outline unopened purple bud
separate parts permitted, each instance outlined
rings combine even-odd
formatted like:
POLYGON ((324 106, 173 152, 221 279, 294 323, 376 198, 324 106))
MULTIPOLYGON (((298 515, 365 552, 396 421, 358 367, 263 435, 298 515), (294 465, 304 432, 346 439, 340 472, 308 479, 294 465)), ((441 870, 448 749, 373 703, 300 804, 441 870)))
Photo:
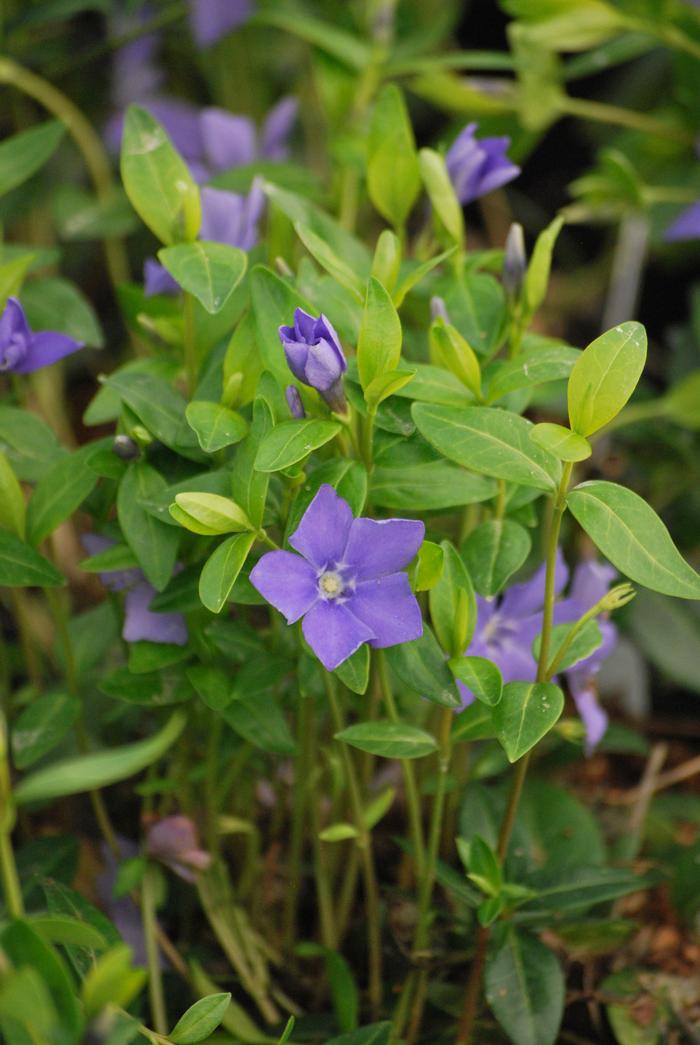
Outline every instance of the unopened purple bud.
POLYGON ((438 296, 432 296, 430 302, 431 321, 441 317, 446 324, 450 324, 451 322, 444 300, 438 296))
POLYGON ((518 223, 512 223, 506 241, 502 278, 504 289, 509 300, 514 301, 519 297, 527 267, 523 230, 522 226, 518 223))
POLYGON ((286 399, 292 416, 298 419, 303 419, 305 416, 305 410, 298 389, 293 385, 288 385, 285 390, 286 399))
POLYGON ((333 411, 345 412, 345 398, 342 387, 342 375, 347 369, 347 363, 338 337, 329 320, 322 314, 316 318, 297 307, 293 326, 280 326, 279 332, 288 365, 296 379, 320 392, 333 411))
POLYGON ((196 825, 187 816, 173 815, 158 821, 147 830, 146 850, 149 855, 163 862, 181 877, 190 882, 195 881, 198 872, 206 870, 210 866, 212 858, 210 854, 199 847, 199 839, 196 825))

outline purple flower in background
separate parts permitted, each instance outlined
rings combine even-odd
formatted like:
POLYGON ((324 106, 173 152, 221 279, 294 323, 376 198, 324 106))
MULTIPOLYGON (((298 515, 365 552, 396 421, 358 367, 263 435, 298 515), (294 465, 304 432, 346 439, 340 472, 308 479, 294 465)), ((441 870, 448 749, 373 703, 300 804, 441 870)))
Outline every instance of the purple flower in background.
POLYGON ((50 365, 83 347, 83 343, 75 340, 67 335, 52 331, 32 332, 28 324, 24 310, 18 299, 10 296, 0 317, 0 372, 29 373, 50 365))
POLYGON ((682 211, 679 215, 665 231, 662 237, 667 241, 671 242, 689 240, 700 238, 700 200, 699 200, 682 211))
MULTIPOLYGON (((249 193, 245 195, 209 188, 201 190, 202 219, 199 238, 239 248, 248 251, 255 246, 258 236, 258 223, 264 210, 265 200, 261 179, 255 178, 249 193)), ((147 258, 144 264, 144 291, 147 296, 158 294, 177 294, 181 288, 164 267, 155 258, 147 258)))
POLYGON ((499 137, 476 139, 475 134, 478 124, 470 123, 460 133, 446 154, 447 169, 458 199, 464 205, 502 186, 519 175, 521 169, 512 163, 505 153, 511 142, 508 137, 499 137))
POLYGON ((347 369, 347 363, 338 337, 329 320, 322 314, 316 318, 300 308, 296 308, 293 326, 280 325, 279 334, 290 370, 299 381, 317 390, 334 410, 344 411, 345 401, 341 379, 342 375, 347 369))
POLYGON ((181 815, 173 815, 162 819, 152 824, 148 829, 146 835, 146 851, 148 855, 159 860, 171 868, 174 872, 187 881, 193 883, 196 879, 198 873, 207 869, 212 863, 212 855, 199 847, 199 838, 196 826, 188 817, 181 815))
POLYGON ((253 13, 254 5, 251 0, 189 0, 191 28, 198 47, 206 48, 214 44, 222 37, 248 20, 253 13))
MULTIPOLYGON (((131 568, 100 573, 101 582, 111 591, 125 591, 125 613, 122 636, 126 642, 146 641, 179 645, 187 645, 188 633, 184 617, 178 613, 163 613, 152 611, 149 606, 158 591, 148 582, 139 568, 131 568)), ((86 534, 81 539, 84 546, 91 556, 99 554, 112 546, 114 542, 98 535, 86 534)))
POLYGON ((384 648, 419 638, 423 630, 421 612, 404 570, 416 554, 424 536, 424 524, 419 521, 396 519, 378 521, 367 518, 353 518, 349 505, 328 484, 319 489, 288 542, 299 554, 280 550, 264 554, 249 575, 252 584, 291 624, 301 618, 304 637, 327 670, 334 670, 364 643, 376 648, 384 648))
POLYGON ((447 324, 451 323, 444 299, 438 296, 432 296, 430 300, 430 307, 431 321, 440 318, 447 324))
MULTIPOLYGON (((113 57, 112 74, 112 101, 120 108, 125 107, 141 98, 155 94, 163 80, 163 72, 156 63, 160 42, 160 34, 150 31, 124 44, 116 50, 113 57)), ((140 30, 153 14, 153 10, 149 4, 144 4, 140 9, 131 12, 121 11, 110 19, 110 34, 117 38, 140 30)))
MULTIPOLYGON (((491 660, 498 666, 505 682, 518 681, 536 681, 537 665, 531 650, 532 643, 542 630, 546 567, 542 565, 528 581, 511 586, 498 601, 477 597, 477 626, 467 654, 491 660)), ((603 640, 601 646, 590 656, 566 672, 567 682, 586 729, 586 748, 590 751, 601 738, 607 724, 607 716, 598 703, 593 681, 595 675, 615 644, 617 631, 609 620, 598 618, 603 640)), ((603 597, 616 574, 614 569, 606 563, 590 561, 576 567, 569 596, 554 605, 554 625, 576 621, 603 597)), ((560 595, 567 583, 569 569, 558 551, 555 575, 555 595, 560 595)), ((475 699, 467 687, 458 682, 458 687, 467 706, 475 699)))
POLYGON ((294 385, 288 385, 285 390, 285 397, 291 413, 296 419, 303 419, 306 415, 299 391, 294 385))

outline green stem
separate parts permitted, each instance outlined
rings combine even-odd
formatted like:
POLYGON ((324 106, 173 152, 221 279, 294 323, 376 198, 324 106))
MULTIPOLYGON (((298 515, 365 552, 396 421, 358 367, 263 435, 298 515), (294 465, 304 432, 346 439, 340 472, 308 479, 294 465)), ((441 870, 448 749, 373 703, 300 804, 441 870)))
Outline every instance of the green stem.
MULTIPOLYGON (((401 763, 403 774, 416 872, 418 881, 422 882, 426 873, 426 855, 420 801, 413 762, 408 759, 402 759, 401 763)), ((400 723, 400 718, 395 702, 385 656, 381 650, 376 650, 375 657, 383 695, 390 719, 395 723, 400 723)))
MULTIPOLYGON (((80 110, 68 97, 45 80, 16 62, 6 57, 0 57, 0 82, 10 85, 32 98, 65 124, 80 152, 93 182, 98 200, 105 205, 114 199, 115 190, 109 159, 99 136, 80 110)), ((128 259, 123 241, 116 238, 106 238, 104 244, 108 272, 114 288, 128 281, 130 277, 128 259)))
POLYGON ((0 879, 7 910, 11 918, 22 918, 24 913, 23 900, 12 846, 11 835, 15 818, 14 804, 12 800, 10 770, 7 757, 7 732, 4 718, 0 713, 0 879))
POLYGON ((361 441, 361 453, 363 461, 368 472, 371 472, 373 465, 373 438, 376 410, 369 409, 362 428, 361 441))
MULTIPOLYGON (((562 518, 566 507, 566 497, 573 469, 573 463, 566 463, 563 468, 561 482, 554 500, 552 515, 547 536, 545 588, 542 632, 536 679, 540 683, 547 682, 554 609, 557 551, 562 518)), ((478 926, 476 948, 470 971, 456 1045, 467 1045, 471 1042, 481 993, 481 987, 490 933, 489 927, 478 926)), ((498 842, 497 853, 500 863, 505 860, 529 764, 531 752, 527 752, 516 764, 511 789, 501 825, 498 842)))
POLYGON ((311 697, 301 697, 298 704, 297 739, 297 756, 295 764, 295 781, 291 828, 288 878, 283 919, 283 937, 286 949, 290 952, 294 944, 301 879, 301 872, 304 841, 305 816, 309 794, 308 789, 309 778, 313 768, 311 722, 313 710, 311 697))
MULTIPOLYGON (((372 849, 371 834, 367 829, 359 782, 349 747, 341 741, 340 750, 349 790, 352 814, 358 833, 357 844, 360 854, 365 892, 369 975, 368 980, 369 998, 372 1011, 375 1016, 379 1013, 382 996, 382 965, 379 891, 372 849)), ((335 680, 329 672, 323 672, 335 733, 344 730, 344 719, 337 693, 335 680)))
POLYGON ((694 136, 686 131, 673 127, 649 115, 617 106, 588 99, 565 96, 560 101, 559 110, 562 115, 568 115, 623 127, 657 137, 668 139, 685 144, 693 144, 694 136))
POLYGON ((183 355, 189 396, 193 395, 196 387, 198 372, 194 325, 194 297, 190 294, 185 292, 183 307, 183 355))
POLYGON ((141 909, 147 961, 149 997, 152 1018, 156 1034, 167 1035, 168 1025, 160 963, 157 932, 155 896, 155 869, 148 866, 143 878, 141 893, 141 909))

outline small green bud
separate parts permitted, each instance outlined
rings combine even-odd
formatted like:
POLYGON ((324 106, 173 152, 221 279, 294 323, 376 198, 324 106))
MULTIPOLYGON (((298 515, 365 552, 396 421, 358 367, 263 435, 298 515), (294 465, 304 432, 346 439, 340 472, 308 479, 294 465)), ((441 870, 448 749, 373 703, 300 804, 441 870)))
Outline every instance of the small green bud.
POLYGON ((625 582, 612 588, 599 602, 600 612, 611 612, 624 606, 628 603, 635 597, 636 593, 633 587, 630 583, 625 582))

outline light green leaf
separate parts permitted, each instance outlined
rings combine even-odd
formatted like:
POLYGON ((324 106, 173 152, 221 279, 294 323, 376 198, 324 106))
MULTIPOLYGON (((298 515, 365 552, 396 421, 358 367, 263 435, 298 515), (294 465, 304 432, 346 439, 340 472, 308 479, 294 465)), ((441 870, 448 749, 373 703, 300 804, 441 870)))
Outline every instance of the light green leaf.
POLYGON ((231 994, 227 992, 222 992, 198 1000, 184 1013, 168 1036, 169 1040, 177 1045, 194 1045, 208 1037, 221 1024, 231 999, 231 994))
POLYGON ((58 146, 65 132, 65 125, 57 120, 51 120, 6 138, 0 145, 0 197, 29 178, 45 164, 58 146))
POLYGON ((212 402, 196 401, 188 404, 185 414, 188 423, 196 435, 200 446, 206 453, 214 453, 243 439, 248 429, 248 424, 242 416, 224 406, 212 402))
POLYGON ((569 377, 568 392, 569 419, 572 430, 583 436, 588 436, 602 428, 620 412, 634 391, 643 370, 646 359, 647 341, 645 329, 640 323, 629 321, 609 330, 592 342, 579 358, 569 377))
POLYGON ((30 546, 26 544, 14 534, 8 531, 0 530, 0 587, 29 587, 33 586, 52 587, 63 585, 65 579, 53 565, 30 546))
POLYGON ((410 382, 417 372, 413 369, 397 369, 378 374, 365 389, 366 401, 371 404, 379 404, 392 395, 396 394, 410 382))
MULTIPOLYGON (((557 672, 572 667, 577 663, 587 658, 598 649, 602 642, 602 633, 596 620, 589 620, 576 635, 561 661, 557 661, 557 672)), ((550 657, 553 661, 572 627, 570 622, 553 626, 550 647, 550 657)), ((541 633, 532 642, 532 653, 536 662, 540 659, 541 633)))
POLYGON ((431 357, 432 361, 450 372, 462 382, 477 399, 481 399, 481 374, 479 362, 472 348, 455 327, 438 317, 431 326, 429 334, 431 357))
POLYGON ((34 259, 34 254, 27 253, 0 265, 0 310, 4 311, 7 301, 10 296, 18 297, 24 278, 34 259))
POLYGON ((14 788, 14 799, 18 805, 48 800, 101 788, 125 779, 136 774, 159 759, 179 736, 186 722, 185 714, 177 710, 159 732, 148 738, 122 747, 67 759, 38 770, 21 780, 14 788))
POLYGON ((242 533, 229 538, 220 544, 206 561, 199 579, 199 596, 203 604, 213 613, 219 613, 223 608, 246 560, 255 539, 255 533, 242 533))
POLYGON ((301 222, 297 222, 294 227, 301 241, 312 256, 335 280, 350 291, 358 301, 362 300, 364 293, 364 285, 361 279, 344 259, 335 253, 329 243, 301 222))
POLYGON ((483 407, 467 407, 463 409, 416 402, 412 408, 412 415, 421 434, 444 456, 474 471, 551 492, 559 482, 561 465, 554 457, 535 445, 530 438, 532 423, 509 411, 483 407))
POLYGON ((374 380, 387 372, 396 370, 400 361, 402 337, 401 324, 390 295, 376 278, 372 277, 368 282, 364 310, 360 330, 357 349, 357 361, 361 384, 366 395, 368 387, 374 380))
POLYGON ((632 491, 611 482, 593 480, 579 485, 568 494, 567 503, 573 515, 603 554, 619 571, 637 583, 660 593, 688 599, 700 599, 700 576, 684 559, 676 547, 665 525, 648 504, 632 491))
POLYGON ((389 292, 393 292, 400 270, 402 254, 402 247, 400 239, 390 229, 384 229, 378 237, 372 262, 371 276, 375 277, 389 292))
POLYGON ((319 840, 330 843, 350 840, 358 837, 358 831, 356 827, 349 823, 339 822, 328 826, 319 833, 319 840))
POLYGON ((476 656, 454 657, 449 662, 449 666, 456 678, 472 692, 477 699, 490 706, 494 706, 498 704, 502 696, 503 682, 500 671, 494 663, 484 658, 476 656))
POLYGON ((255 460, 255 468, 262 472, 273 472, 283 470, 305 459, 310 453, 329 442, 341 429, 341 423, 321 420, 295 420, 281 423, 272 429, 261 441, 255 460))
POLYGON ((389 758, 406 759, 420 758, 437 751, 437 743, 434 737, 422 729, 403 723, 397 723, 386 721, 375 721, 351 726, 335 734, 335 738, 365 752, 389 758))
POLYGON ((158 253, 159 260, 183 290, 193 295, 211 315, 221 310, 243 277, 247 267, 247 255, 243 250, 222 243, 206 241, 199 241, 162 248, 158 253))
POLYGON ((413 130, 401 90, 394 84, 386 84, 379 93, 372 111, 368 138, 367 185, 371 201, 382 216, 398 228, 402 227, 420 192, 421 182, 413 130))
POLYGON ((124 125, 120 164, 123 184, 132 205, 144 222, 161 241, 167 245, 195 239, 200 229, 201 215, 199 191, 185 162, 176 150, 162 126, 144 109, 132 106, 127 109, 124 125))
POLYGON ((557 238, 564 223, 563 217, 556 217, 538 236, 526 274, 524 284, 524 299, 527 315, 532 316, 538 310, 546 295, 550 272, 553 249, 557 238))
POLYGON ((21 540, 25 537, 25 520, 26 512, 24 494, 13 469, 5 454, 0 451, 0 528, 9 530, 17 535, 21 540))
POLYGON ((262 398, 257 398, 253 406, 253 417, 249 433, 236 450, 231 475, 231 487, 233 495, 256 527, 262 526, 270 474, 256 470, 255 461, 261 443, 272 427, 272 418, 270 408, 262 398))
POLYGON ((477 615, 474 588, 468 570, 452 544, 446 540, 441 542, 444 557, 441 577, 429 592, 429 603, 432 622, 442 649, 452 656, 461 656, 469 644, 475 628, 477 615))
POLYGON ((530 535, 525 528, 515 521, 507 519, 491 519, 481 524, 471 533, 461 549, 462 555, 478 593, 486 598, 491 598, 499 593, 505 586, 509 579, 525 561, 530 551, 531 545, 530 535))
POLYGON ((591 456, 592 448, 588 441, 582 436, 578 435, 562 425, 546 422, 535 424, 531 432, 531 437, 536 444, 551 453, 560 460, 570 462, 576 462, 584 460, 591 456))
POLYGON ((413 574, 412 585, 414 591, 429 591, 439 581, 443 571, 444 561, 444 552, 442 546, 430 541, 424 540, 419 549, 413 574))
POLYGON ((456 245, 462 246, 464 239, 464 222, 462 209, 451 182, 444 158, 434 150, 423 148, 419 154, 419 164, 422 180, 435 211, 449 235, 456 245))
POLYGON ((492 403, 506 395, 521 388, 534 387, 549 382, 568 378, 574 366, 581 354, 579 350, 563 344, 545 344, 530 348, 525 348, 514 360, 494 360, 485 371, 487 382, 487 402, 492 403))
POLYGON ((492 712, 498 739, 502 745, 510 762, 515 762, 527 752, 555 725, 563 710, 564 698, 561 689, 552 683, 509 682, 503 688, 501 699, 492 712))
POLYGON ((175 502, 179 509, 206 528, 213 534, 220 534, 252 529, 251 523, 241 508, 232 500, 217 494, 202 492, 184 492, 176 495, 175 502))

